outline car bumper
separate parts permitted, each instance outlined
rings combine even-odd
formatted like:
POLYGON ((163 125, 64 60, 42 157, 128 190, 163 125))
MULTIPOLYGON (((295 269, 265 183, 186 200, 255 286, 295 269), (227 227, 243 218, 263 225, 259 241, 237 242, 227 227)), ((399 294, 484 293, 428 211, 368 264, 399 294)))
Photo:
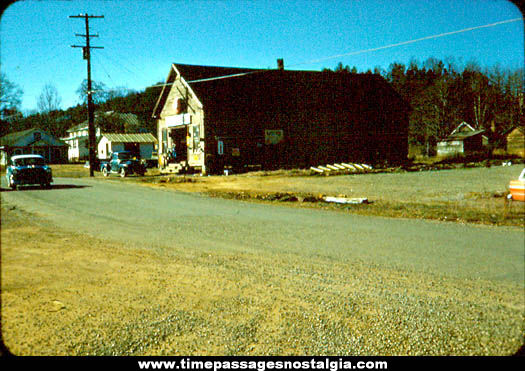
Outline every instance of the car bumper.
POLYGON ((131 174, 134 173, 144 173, 146 170, 145 166, 144 166, 141 164, 132 164, 134 165, 129 165, 125 167, 126 171, 131 174))
POLYGON ((18 174, 10 177, 9 181, 11 185, 21 185, 44 184, 49 184, 53 182, 52 175, 50 174, 42 174, 38 175, 28 174, 18 174))

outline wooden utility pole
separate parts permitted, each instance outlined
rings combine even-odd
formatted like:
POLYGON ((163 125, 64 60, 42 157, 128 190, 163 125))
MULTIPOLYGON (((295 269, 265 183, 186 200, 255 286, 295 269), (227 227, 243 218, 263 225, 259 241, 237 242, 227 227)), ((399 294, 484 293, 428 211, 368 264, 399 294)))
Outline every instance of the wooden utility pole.
POLYGON ((103 47, 94 46, 90 46, 90 37, 98 37, 98 35, 89 35, 89 18, 104 18, 104 16, 96 16, 85 14, 81 14, 76 16, 69 16, 69 18, 84 18, 85 21, 86 35, 76 34, 76 36, 81 36, 86 38, 86 45, 70 45, 74 48, 83 48, 83 59, 87 59, 87 99, 88 121, 89 152, 90 177, 94 177, 94 170, 96 155, 96 138, 94 124, 94 110, 92 96, 91 68, 90 53, 90 49, 103 49, 103 47))

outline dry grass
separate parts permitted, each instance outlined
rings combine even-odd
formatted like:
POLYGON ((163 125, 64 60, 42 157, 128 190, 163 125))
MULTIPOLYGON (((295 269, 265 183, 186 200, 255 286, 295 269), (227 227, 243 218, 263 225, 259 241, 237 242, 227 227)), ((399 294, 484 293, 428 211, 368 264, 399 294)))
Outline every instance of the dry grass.
POLYGON ((365 265, 361 261, 341 262, 315 255, 296 256, 272 253, 206 253, 180 249, 151 250, 111 244, 86 236, 55 231, 42 220, 18 210, 3 210, 2 215, 2 333, 5 344, 14 354, 25 355, 301 355, 307 354, 398 355, 504 355, 514 353, 523 342, 523 288, 501 282, 471 281, 365 265))
MULTIPOLYGON (((60 177, 80 178, 81 177, 89 177, 89 168, 85 168, 83 164, 61 164, 59 165, 50 165, 53 172, 53 176, 60 177)), ((95 172, 95 175, 101 175, 101 172, 95 172)))
MULTIPOLYGON (((492 225, 522 226, 525 222, 525 204, 518 202, 508 203, 506 199, 509 180, 517 178, 524 165, 515 165, 508 167, 499 166, 463 168, 435 171, 409 172, 405 171, 331 176, 310 176, 308 171, 298 170, 283 170, 268 172, 262 171, 229 176, 160 176, 158 169, 149 169, 145 177, 132 176, 124 179, 114 176, 109 177, 109 181, 137 182, 144 185, 167 188, 188 192, 197 192, 206 193, 212 196, 250 200, 279 202, 293 198, 311 202, 287 202, 287 205, 305 207, 326 208, 365 215, 430 219, 466 223, 478 223, 492 225), (366 197, 372 202, 367 205, 339 205, 317 202, 321 195, 337 196, 341 195, 358 198, 366 197), (294 197, 281 197, 287 195, 294 197)), ((81 165, 53 165, 53 173, 55 177, 89 177, 89 170, 81 165)), ((103 177, 97 171, 95 177, 103 177)))
POLYGON ((231 176, 151 176, 144 178, 131 178, 126 180, 148 185, 190 192, 200 192, 222 197, 277 202, 295 200, 305 200, 309 202, 286 202, 287 205, 304 207, 327 208, 365 215, 410 218, 419 218, 468 223, 521 226, 525 223, 525 204, 518 202, 508 203, 506 199, 509 180, 517 178, 523 165, 508 166, 465 168, 435 171, 362 174, 331 176, 307 176, 299 171, 258 172, 231 176), (340 195, 356 198, 367 198, 372 202, 367 205, 339 205, 317 202, 321 195, 335 196, 340 195))

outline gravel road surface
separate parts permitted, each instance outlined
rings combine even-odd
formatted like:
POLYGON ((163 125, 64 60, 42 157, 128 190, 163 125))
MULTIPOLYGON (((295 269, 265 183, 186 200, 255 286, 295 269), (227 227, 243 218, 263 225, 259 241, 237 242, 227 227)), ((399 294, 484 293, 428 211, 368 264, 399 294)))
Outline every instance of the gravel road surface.
POLYGON ((103 179, 90 179, 56 178, 52 188, 48 190, 31 187, 18 191, 7 190, 3 177, 1 199, 4 207, 16 207, 41 216, 55 227, 67 231, 74 231, 129 244, 130 248, 173 249, 195 249, 209 252, 215 249, 233 251, 259 251, 323 257, 340 261, 358 261, 376 266, 380 265, 412 271, 434 273, 446 276, 512 282, 522 286, 525 280, 524 253, 525 234, 520 228, 492 227, 440 222, 359 216, 340 212, 307 209, 213 198, 197 194, 190 194, 103 179))

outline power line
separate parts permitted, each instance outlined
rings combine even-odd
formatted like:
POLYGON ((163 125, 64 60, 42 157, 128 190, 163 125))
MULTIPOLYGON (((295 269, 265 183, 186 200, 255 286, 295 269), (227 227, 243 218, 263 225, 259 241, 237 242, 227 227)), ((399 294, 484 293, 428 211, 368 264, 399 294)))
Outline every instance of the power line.
POLYGON ((122 68, 133 75, 139 75, 141 74, 136 71, 133 71, 128 68, 125 63, 120 62, 107 54, 102 53, 101 55, 105 58, 115 66, 119 68, 122 68))
POLYGON ((460 33, 467 32, 479 29, 498 26, 499 25, 523 20, 523 18, 516 18, 507 20, 484 25, 467 28, 455 31, 448 32, 424 37, 407 41, 401 42, 379 47, 367 49, 331 56, 308 61, 297 63, 287 67, 292 67, 300 65, 316 63, 332 59, 349 56, 370 52, 381 50, 414 43, 426 40, 438 38, 460 33))
MULTIPOLYGON (((103 63, 99 63, 99 64, 107 76, 111 81, 113 84, 114 86, 115 84, 115 83, 111 77, 109 73, 104 66, 104 64, 103 63)), ((97 56, 95 58, 98 62, 98 56, 97 56)))
MULTIPOLYGON (((300 65, 316 63, 327 60, 347 56, 354 55, 381 50, 414 43, 421 41, 438 38, 460 33, 467 32, 479 29, 493 27, 503 24, 520 21, 524 18, 516 18, 484 25, 472 27, 454 31, 424 37, 407 41, 391 44, 384 46, 346 53, 298 63, 287 66, 292 67, 300 65)), ((222 79, 232 78, 269 71, 273 69, 262 69, 243 73, 225 75, 195 80, 188 81, 188 83, 195 83, 204 82, 222 79)), ((164 84, 159 84, 148 86, 148 88, 173 85, 175 83, 162 83, 164 84)), ((126 69, 129 73, 135 73, 130 70, 124 65, 119 63, 119 67, 126 69)), ((117 62, 107 55, 102 55, 106 58, 114 62, 117 62)), ((106 91, 114 90, 112 88, 106 91)), ((134 89, 126 89, 130 91, 134 89)))
POLYGON ((218 76, 210 78, 199 79, 197 80, 188 81, 188 83, 195 83, 204 82, 222 79, 244 76, 252 74, 264 72, 269 71, 267 70, 256 70, 258 71, 253 71, 244 73, 232 74, 228 75, 218 76))
MULTIPOLYGON (((306 61, 286 66, 289 67, 294 67, 300 65, 311 64, 342 57, 376 51, 395 47, 414 43, 426 40, 438 38, 460 33, 467 32, 479 29, 498 26, 499 25, 523 20, 523 18, 516 18, 502 21, 484 25, 472 27, 454 31, 424 37, 407 41, 391 44, 384 46, 346 53, 322 58, 314 60, 306 61)), ((217 80, 220 79, 232 78, 250 74, 264 72, 272 69, 268 69, 266 70, 259 70, 245 73, 226 75, 203 79, 188 81, 188 83, 194 83, 217 80)), ((173 85, 173 83, 167 83, 150 86, 151 87, 161 87, 169 85, 173 85)))
MULTIPOLYGON (((248 75, 252 74, 261 73, 274 70, 276 69, 260 69, 262 70, 258 70, 242 73, 232 74, 200 79, 195 80, 187 81, 188 84, 193 83, 195 83, 211 81, 223 79, 232 78, 248 75)), ((160 87, 172 85, 175 83, 164 83, 162 84, 155 84, 157 85, 148 86, 148 88, 155 87, 160 87)))

